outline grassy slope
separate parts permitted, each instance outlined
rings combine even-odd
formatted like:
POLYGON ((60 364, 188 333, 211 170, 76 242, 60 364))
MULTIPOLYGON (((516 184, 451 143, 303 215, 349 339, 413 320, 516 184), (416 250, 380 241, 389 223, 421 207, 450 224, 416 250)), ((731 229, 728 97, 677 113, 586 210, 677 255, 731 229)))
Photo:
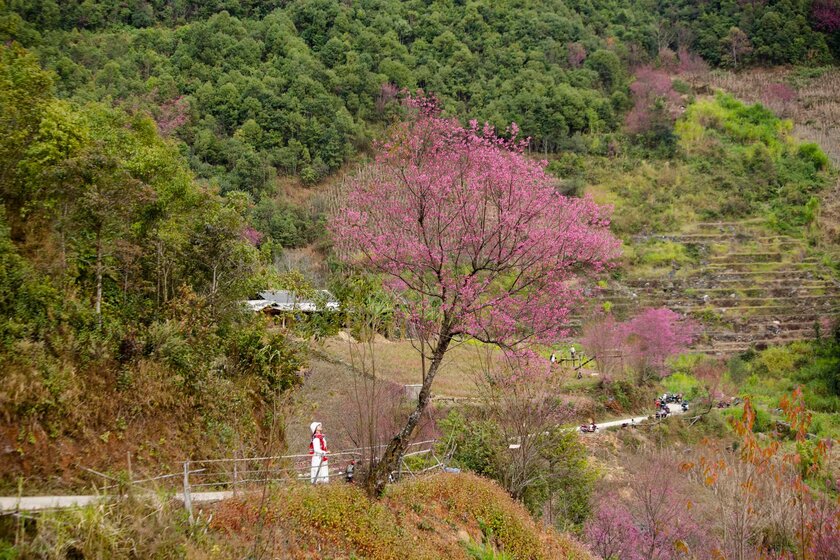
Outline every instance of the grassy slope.
MULTIPOLYGON (((479 344, 465 343, 453 347, 447 354, 446 359, 435 379, 434 393, 450 397, 469 397, 475 395, 475 379, 483 370, 487 361, 499 356, 499 352, 479 344)), ((391 341, 378 337, 373 347, 378 375, 401 385, 422 383, 421 362, 420 354, 408 340, 391 341)), ((347 343, 335 337, 326 342, 324 349, 328 354, 346 363, 353 363, 355 350, 347 343)))
POLYGON ((0 518, 0 558, 105 558, 119 560, 142 558, 198 560, 236 558, 415 560, 470 560, 466 544, 478 545, 490 553, 482 558, 591 560, 593 556, 570 535, 560 534, 535 522, 522 505, 514 501, 495 483, 474 475, 437 474, 392 485, 384 499, 373 502, 356 486, 337 484, 316 487, 294 484, 270 490, 264 497, 259 493, 210 505, 197 512, 197 523, 191 527, 180 504, 151 494, 76 509, 44 513, 35 525, 9 517, 0 518), (491 556, 499 550, 507 555, 491 556))
MULTIPOLYGON (((739 73, 718 71, 710 74, 707 78, 708 85, 730 92, 744 100, 763 103, 782 117, 791 119, 794 123, 794 135, 803 140, 818 143, 836 166, 840 166, 840 68, 806 69, 778 68, 774 69, 756 69, 739 73), (784 91, 783 85, 795 89, 794 97, 782 96, 772 92, 784 91)), ((822 207, 819 218, 821 240, 837 261, 840 254, 840 179, 833 188, 823 192, 822 207)))
POLYGON ((371 503, 358 488, 338 485, 323 487, 297 486, 279 491, 268 500, 264 508, 266 525, 260 531, 259 504, 254 500, 231 500, 218 505, 211 526, 213 532, 229 535, 230 552, 234 553, 251 548, 258 536, 268 549, 268 556, 298 559, 320 558, 430 559, 446 558, 454 560, 469 559, 464 542, 488 542, 490 547, 508 553, 511 558, 545 559, 552 558, 587 559, 592 557, 583 547, 569 537, 539 526, 521 505, 515 502, 496 484, 473 474, 446 475, 442 474, 404 482, 391 487, 386 498, 381 502, 371 503))

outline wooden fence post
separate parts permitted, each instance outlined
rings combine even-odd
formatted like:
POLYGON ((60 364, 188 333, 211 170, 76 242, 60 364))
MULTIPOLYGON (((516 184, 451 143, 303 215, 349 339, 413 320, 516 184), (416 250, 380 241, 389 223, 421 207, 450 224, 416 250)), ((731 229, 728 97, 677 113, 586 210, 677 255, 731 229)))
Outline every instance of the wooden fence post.
POLYGON ((233 496, 236 497, 237 495, 237 486, 238 472, 237 465, 238 463, 236 459, 234 459, 233 464, 233 473, 232 488, 233 496))
POLYGON ((183 491, 184 505, 188 513, 188 517, 190 525, 194 524, 194 519, 190 487, 189 478, 189 473, 190 463, 187 459, 183 464, 184 468, 183 477, 183 491))

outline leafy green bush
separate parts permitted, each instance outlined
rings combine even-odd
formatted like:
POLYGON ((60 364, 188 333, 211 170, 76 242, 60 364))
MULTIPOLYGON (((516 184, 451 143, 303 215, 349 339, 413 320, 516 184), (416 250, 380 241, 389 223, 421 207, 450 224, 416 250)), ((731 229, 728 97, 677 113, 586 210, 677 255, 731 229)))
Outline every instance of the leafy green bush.
POLYGON ((799 157, 805 161, 812 164, 817 171, 825 169, 829 166, 829 161, 828 157, 816 143, 804 143, 799 146, 798 153, 799 157))
POLYGON ((696 398, 700 385, 696 378, 688 374, 677 372, 663 379, 662 383, 669 393, 680 393, 690 400, 696 398))
POLYGON ((750 372, 750 368, 747 362, 740 357, 736 356, 729 359, 727 363, 727 368, 729 380, 736 385, 741 385, 747 378, 750 372))
POLYGON ((472 560, 513 560, 512 556, 503 552, 498 551, 489 542, 475 543, 470 541, 465 543, 465 547, 472 560))
POLYGON ((455 452, 452 457, 452 464, 457 467, 467 469, 478 474, 492 478, 497 475, 497 463, 498 443, 502 437, 498 428, 492 422, 486 421, 469 420, 457 410, 453 410, 437 424, 443 435, 441 441, 455 446, 455 452))
POLYGON ((678 243, 667 241, 655 241, 648 243, 642 247, 637 249, 640 261, 645 264, 657 265, 668 264, 666 265, 677 264, 683 265, 695 261, 689 254, 685 245, 678 243))

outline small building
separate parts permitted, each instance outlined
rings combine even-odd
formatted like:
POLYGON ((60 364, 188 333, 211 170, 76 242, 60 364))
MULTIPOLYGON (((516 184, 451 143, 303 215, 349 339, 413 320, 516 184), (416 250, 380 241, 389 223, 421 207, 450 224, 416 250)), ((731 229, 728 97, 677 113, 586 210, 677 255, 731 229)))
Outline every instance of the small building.
POLYGON ((256 298, 248 300, 244 303, 254 312, 260 312, 274 316, 281 316, 283 325, 285 328, 287 318, 292 318, 301 313, 308 314, 326 311, 336 311, 340 310, 340 304, 328 290, 317 290, 314 297, 306 298, 298 296, 293 292, 286 290, 266 290, 258 293, 256 298))

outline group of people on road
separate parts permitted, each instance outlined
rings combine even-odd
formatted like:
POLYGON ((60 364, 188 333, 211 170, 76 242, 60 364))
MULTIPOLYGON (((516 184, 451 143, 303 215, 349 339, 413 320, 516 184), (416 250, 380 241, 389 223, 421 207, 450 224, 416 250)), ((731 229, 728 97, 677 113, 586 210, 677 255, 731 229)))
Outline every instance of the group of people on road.
POLYGON ((655 418, 665 418, 670 414, 671 410, 669 406, 670 403, 679 404, 683 412, 687 411, 689 407, 689 403, 684 398, 682 393, 666 393, 655 399, 655 418))

